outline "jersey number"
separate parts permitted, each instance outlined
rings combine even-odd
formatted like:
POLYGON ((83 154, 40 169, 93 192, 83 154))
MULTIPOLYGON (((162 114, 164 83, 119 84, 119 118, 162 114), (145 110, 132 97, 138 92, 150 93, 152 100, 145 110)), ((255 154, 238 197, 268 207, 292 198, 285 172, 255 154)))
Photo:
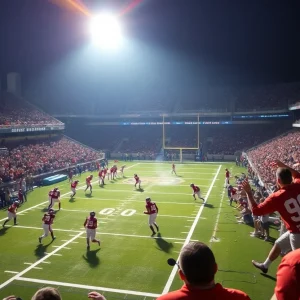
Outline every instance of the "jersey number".
POLYGON ((297 197, 297 200, 293 198, 289 199, 290 200, 285 201, 284 205, 287 211, 291 214, 298 214, 296 215, 291 217, 291 221, 292 220, 295 222, 300 222, 300 193, 297 197))

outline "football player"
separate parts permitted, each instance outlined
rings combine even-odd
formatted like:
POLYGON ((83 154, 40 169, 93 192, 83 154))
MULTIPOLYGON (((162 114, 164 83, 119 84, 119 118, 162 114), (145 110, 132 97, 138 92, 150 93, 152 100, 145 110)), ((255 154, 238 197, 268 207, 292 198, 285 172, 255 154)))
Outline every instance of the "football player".
POLYGON ((89 187, 90 190, 90 194, 92 194, 92 186, 91 182, 93 178, 93 175, 91 175, 87 177, 86 180, 86 186, 85 193, 89 187))
POLYGON ((190 186, 193 190, 193 194, 192 194, 194 198, 194 200, 196 200, 196 196, 197 194, 198 198, 203 200, 204 202, 205 200, 202 196, 201 198, 201 193, 200 188, 192 183, 191 185, 190 183, 190 186))
POLYGON ((125 165, 123 165, 122 167, 121 165, 120 172, 123 178, 124 176, 124 171, 125 165))
POLYGON ((43 238, 48 236, 50 231, 50 233, 52 238, 52 241, 55 240, 56 236, 55 238, 52 228, 53 221, 55 217, 53 208, 49 209, 48 213, 45 213, 42 219, 43 223, 43 226, 44 234, 38 238, 40 244, 43 238))
POLYGON ((225 188, 226 188, 231 184, 229 182, 230 174, 229 170, 226 168, 225 171, 225 188))
POLYGON ((55 188, 49 192, 49 203, 50 201, 48 208, 49 211, 53 206, 55 202, 58 202, 59 210, 61 209, 60 194, 60 192, 58 188, 57 187, 55 188))
POLYGON ((138 188, 141 189, 141 181, 137 174, 134 174, 135 184, 135 189, 138 183, 138 188))
POLYGON ((101 169, 98 174, 99 183, 99 187, 101 185, 104 185, 104 181, 105 173, 104 169, 101 169))
POLYGON ((13 204, 9 206, 8 211, 8 216, 7 221, 6 219, 2 226, 5 227, 6 223, 12 219, 14 219, 14 225, 17 225, 17 218, 16 216, 17 210, 20 204, 19 201, 14 201, 14 203, 13 204))
POLYGON ((176 167, 174 163, 172 163, 172 170, 171 174, 175 174, 177 177, 177 174, 175 169, 176 167))
POLYGON ((90 212, 90 216, 86 218, 85 222, 84 223, 84 227, 86 228, 87 238, 87 250, 90 250, 90 241, 91 241, 98 244, 100 247, 100 241, 95 238, 96 237, 97 219, 95 216, 97 214, 93 211, 94 212, 90 212))
POLYGON ((72 191, 71 198, 73 198, 75 196, 76 192, 76 188, 79 182, 77 179, 75 182, 74 180, 71 184, 71 193, 72 191))
POLYGON ((144 211, 144 215, 145 214, 149 215, 149 226, 152 232, 152 236, 154 236, 156 233, 153 227, 153 224, 156 228, 157 232, 159 232, 159 228, 156 222, 155 223, 157 216, 158 212, 158 208, 155 202, 152 202, 150 197, 146 198, 146 211, 144 211))

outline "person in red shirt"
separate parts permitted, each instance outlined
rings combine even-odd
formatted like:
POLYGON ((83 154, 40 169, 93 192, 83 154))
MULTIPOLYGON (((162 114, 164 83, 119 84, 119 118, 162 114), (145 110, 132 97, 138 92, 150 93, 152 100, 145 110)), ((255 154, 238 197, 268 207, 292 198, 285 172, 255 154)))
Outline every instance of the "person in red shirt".
POLYGON ((87 177, 86 180, 86 186, 85 193, 89 187, 90 190, 90 194, 92 194, 92 186, 91 182, 93 178, 93 175, 91 175, 87 177))
POLYGON ((76 193, 76 189, 79 182, 77 179, 75 182, 74 180, 71 184, 71 193, 72 191, 71 198, 73 198, 74 197, 76 193))
POLYGON ((192 187, 193 192, 192 196, 194 197, 194 200, 196 200, 196 196, 197 194, 198 198, 203 200, 204 202, 205 200, 205 199, 201 197, 201 193, 200 188, 192 183, 193 184, 190 184, 191 189, 192 187))
POLYGON ((229 170, 226 168, 225 171, 225 188, 226 188, 231 184, 229 182, 230 174, 229 170))
POLYGON ((153 227, 153 224, 156 228, 157 232, 159 232, 159 228, 156 222, 155 223, 157 216, 158 212, 158 208, 155 202, 152 202, 150 197, 146 198, 146 211, 144 211, 144 215, 145 214, 149 215, 149 226, 152 232, 152 236, 154 236, 156 233, 153 227))
POLYGON ((19 189, 18 196, 18 200, 22 205, 24 201, 24 197, 23 194, 22 189, 19 189))
POLYGON ((19 201, 14 201, 14 203, 13 204, 9 206, 8 211, 8 216, 7 221, 6 219, 2 226, 5 227, 6 223, 12 219, 14 219, 14 225, 17 225, 17 218, 16 213, 17 215, 17 210, 20 204, 19 201))
POLYGON ((55 188, 49 192, 49 203, 50 201, 48 208, 48 210, 52 209, 52 208, 54 204, 54 203, 58 202, 59 207, 59 211, 61 209, 60 194, 60 192, 58 188, 57 187, 55 188))
POLYGON ((249 296, 240 290, 225 288, 220 284, 215 282, 214 277, 218 270, 218 267, 213 253, 208 246, 201 242, 191 242, 182 248, 179 260, 179 274, 180 278, 184 283, 183 287, 180 289, 163 295, 157 298, 157 300, 197 300, 201 299, 210 300, 220 299, 225 300, 250 300, 249 296))
POLYGON ((137 183, 139 187, 137 188, 141 189, 141 181, 138 175, 136 174, 134 174, 135 183, 134 187, 135 186, 136 189, 137 183))
POLYGON ((177 177, 176 168, 176 167, 174 163, 172 163, 172 170, 171 174, 175 174, 177 177))
POLYGON ((286 255, 282 260, 278 267, 277 274, 277 279, 275 288, 275 292, 271 300, 299 300, 300 298, 300 249, 291 252, 286 255))
POLYGON ((98 243, 99 247, 100 245, 100 241, 95 238, 96 237, 97 219, 95 216, 97 214, 94 212, 90 212, 90 216, 86 218, 85 222, 84 223, 84 227, 86 228, 87 238, 87 250, 90 250, 90 241, 98 243))
POLYGON ((248 201, 253 214, 253 215, 260 216, 270 214, 276 211, 280 214, 283 221, 287 229, 287 231, 277 239, 268 257, 264 263, 260 263, 253 260, 252 262, 254 266, 262 271, 262 272, 267 273, 269 267, 274 260, 280 255, 281 251, 285 252, 291 249, 294 250, 300 248, 300 173, 279 161, 277 161, 272 165, 278 167, 276 173, 276 179, 278 190, 272 194, 262 203, 258 205, 255 201, 249 184, 246 179, 242 184, 243 188, 247 195, 248 201))
POLYGON ((104 169, 102 169, 98 172, 99 186, 102 185, 104 185, 104 179, 105 175, 104 171, 105 173, 104 169))
POLYGON ((56 237, 55 237, 52 229, 52 225, 55 217, 53 209, 49 209, 48 213, 45 213, 42 219, 43 223, 43 226, 44 234, 38 238, 40 244, 43 238, 48 236, 50 231, 50 233, 52 238, 52 242, 56 237))

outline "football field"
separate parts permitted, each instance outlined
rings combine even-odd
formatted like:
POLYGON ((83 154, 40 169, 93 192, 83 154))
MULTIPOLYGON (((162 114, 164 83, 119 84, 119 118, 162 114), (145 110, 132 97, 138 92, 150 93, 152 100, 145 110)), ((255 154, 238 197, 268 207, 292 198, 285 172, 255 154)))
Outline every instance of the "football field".
MULTIPOLYGON (((85 299, 88 292, 94 289, 103 293, 107 299, 153 299, 165 292, 178 289, 182 284, 177 275, 177 267, 172 267, 167 264, 168 257, 177 259, 182 246, 190 241, 198 240, 210 245, 216 257, 219 269, 216 280, 225 286, 241 289, 250 295, 251 299, 269 299, 273 292, 277 263, 270 267, 269 276, 262 276, 258 270, 252 267, 251 259, 264 260, 273 244, 248 236, 253 228, 236 222, 237 211, 228 205, 227 193, 224 187, 225 168, 229 168, 233 175, 238 175, 246 170, 229 163, 185 164, 176 164, 177 176, 171 174, 171 163, 160 163, 139 161, 126 164, 125 177, 107 181, 104 187, 99 187, 97 173, 94 172, 93 193, 84 193, 86 172, 82 174, 76 196, 70 199, 70 184, 66 181, 58 184, 62 197, 62 210, 56 212, 53 228, 56 238, 53 242, 50 237, 45 238, 40 245, 37 238, 42 234, 42 217, 48 205, 48 192, 53 186, 38 188, 28 194, 28 201, 19 208, 17 227, 12 225, 12 220, 8 223, 6 228, 0 228, 0 251, 1 255, 0 276, 0 298, 12 294, 28 300, 40 286, 57 286, 65 299, 85 299), (83 224, 90 211, 96 211, 99 225, 96 236, 101 239, 101 246, 92 243, 90 251, 86 250, 85 230, 83 224), (157 204, 159 211, 157 221, 161 232, 152 237, 148 225, 148 217, 144 214, 146 197, 150 197, 157 204), (190 183, 197 184, 206 200, 204 205, 201 200, 193 201, 190 183), (135 190, 133 176, 136 172, 142 181, 142 190, 135 190)), ((0 213, 1 224, 6 218, 7 212, 3 209, 0 213)), ((274 239, 278 237, 277 229, 271 229, 271 235, 274 239)))

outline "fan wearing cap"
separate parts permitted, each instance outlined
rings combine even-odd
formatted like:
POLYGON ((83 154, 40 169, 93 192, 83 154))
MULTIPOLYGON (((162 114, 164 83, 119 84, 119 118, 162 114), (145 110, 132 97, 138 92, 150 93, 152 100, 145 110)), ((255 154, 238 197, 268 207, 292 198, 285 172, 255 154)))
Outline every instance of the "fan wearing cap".
POLYGON ((53 221, 55 217, 53 209, 49 209, 48 213, 45 213, 42 219, 43 223, 43 227, 44 233, 43 235, 39 237, 39 242, 40 244, 43 238, 48 236, 50 231, 50 233, 53 241, 55 238, 52 228, 53 221))
POLYGON ((90 241, 91 241, 98 244, 100 247, 100 241, 95 238, 96 237, 97 219, 95 216, 96 214, 93 210, 91 213, 90 211, 90 216, 86 218, 85 222, 84 223, 84 227, 86 228, 87 238, 87 250, 90 250, 90 241))
POLYGON ((17 210, 20 204, 19 201, 14 201, 14 203, 13 204, 9 206, 8 211, 8 218, 7 218, 2 226, 4 227, 8 221, 11 221, 9 220, 14 219, 14 225, 17 225, 17 218, 16 213, 17 215, 17 210))
POLYGON ((278 267, 277 274, 277 279, 275 288, 275 292, 271 300, 300 300, 300 249, 291 252, 284 257, 278 267))
POLYGON ((145 214, 149 215, 149 226, 152 232, 152 236, 154 236, 156 233, 154 229, 153 225, 156 227, 157 231, 158 232, 159 232, 159 228, 156 222, 155 223, 157 216, 158 212, 158 208, 155 202, 152 202, 150 197, 149 197, 147 198, 146 199, 146 211, 144 211, 144 215, 145 214))
POLYGON ((217 299, 228 300, 250 300, 249 296, 243 292, 238 290, 225 288, 220 284, 215 282, 214 278, 218 268, 214 255, 209 247, 203 243, 199 242, 191 242, 182 248, 180 255, 179 262, 180 267, 179 272, 180 279, 184 281, 183 287, 179 290, 168 293, 159 297, 158 300, 198 300, 202 299, 209 300, 217 299))

